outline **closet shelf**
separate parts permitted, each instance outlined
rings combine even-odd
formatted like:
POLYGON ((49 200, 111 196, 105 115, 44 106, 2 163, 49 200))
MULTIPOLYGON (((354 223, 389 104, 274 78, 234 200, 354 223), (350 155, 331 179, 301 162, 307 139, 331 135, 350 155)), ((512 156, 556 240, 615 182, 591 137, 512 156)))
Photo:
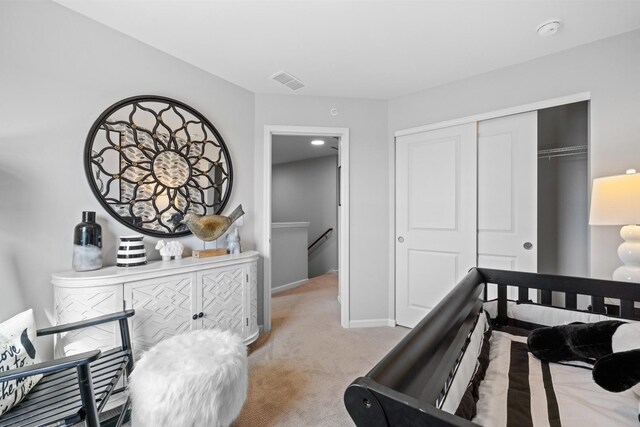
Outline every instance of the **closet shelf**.
POLYGON ((585 154, 588 152, 588 145, 580 145, 578 146, 562 147, 558 148, 539 150, 538 153, 538 158, 548 158, 566 156, 585 154))

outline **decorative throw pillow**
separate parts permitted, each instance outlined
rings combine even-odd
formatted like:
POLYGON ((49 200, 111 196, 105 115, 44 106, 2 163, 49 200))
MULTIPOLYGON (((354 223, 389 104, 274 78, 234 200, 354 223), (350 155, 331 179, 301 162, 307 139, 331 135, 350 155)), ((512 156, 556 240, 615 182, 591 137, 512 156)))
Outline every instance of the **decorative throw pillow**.
MULTIPOLYGON (((0 372, 6 371, 38 363, 39 359, 34 345, 36 333, 33 311, 29 309, 0 324, 0 372)), ((41 379, 42 375, 38 375, 0 383, 0 416, 20 402, 37 382, 41 379)))

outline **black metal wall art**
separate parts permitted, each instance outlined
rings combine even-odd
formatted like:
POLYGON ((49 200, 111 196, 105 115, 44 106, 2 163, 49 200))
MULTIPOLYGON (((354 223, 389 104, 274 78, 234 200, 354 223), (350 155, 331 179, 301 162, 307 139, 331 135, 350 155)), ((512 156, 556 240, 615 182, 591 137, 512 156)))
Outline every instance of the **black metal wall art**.
POLYGON ((157 96, 136 96, 119 101, 103 112, 90 129, 86 142, 85 153, 85 171, 92 190, 105 209, 121 223, 144 234, 161 237, 186 235, 191 233, 181 221, 187 213, 204 214, 221 214, 228 200, 232 189, 233 173, 229 152, 222 138, 212 123, 194 109, 183 103, 169 98, 157 96))

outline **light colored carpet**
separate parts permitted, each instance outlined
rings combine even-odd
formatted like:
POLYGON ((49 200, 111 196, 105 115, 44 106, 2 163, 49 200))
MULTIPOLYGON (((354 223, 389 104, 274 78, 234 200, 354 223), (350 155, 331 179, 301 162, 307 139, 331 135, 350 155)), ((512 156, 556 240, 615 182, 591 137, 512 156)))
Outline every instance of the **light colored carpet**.
POLYGON ((346 388, 354 379, 367 373, 409 330, 401 327, 391 328, 387 327, 344 329, 340 326, 339 304, 337 300, 338 287, 336 274, 327 274, 309 280, 305 285, 276 295, 272 298, 272 332, 262 335, 250 346, 249 365, 249 392, 243 411, 233 427, 304 426, 353 426, 352 422, 343 404, 343 395, 346 388))

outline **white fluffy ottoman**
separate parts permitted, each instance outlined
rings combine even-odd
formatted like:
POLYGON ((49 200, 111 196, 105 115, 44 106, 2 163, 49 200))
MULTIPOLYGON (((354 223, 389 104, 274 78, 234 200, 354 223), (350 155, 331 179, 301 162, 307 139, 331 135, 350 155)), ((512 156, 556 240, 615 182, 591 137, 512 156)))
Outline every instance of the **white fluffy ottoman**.
POLYGON ((240 337, 228 331, 210 330, 198 330, 164 340, 142 355, 131 374, 130 391, 132 402, 132 417, 133 427, 154 426, 152 427, 228 426, 239 414, 246 398, 248 378, 247 369, 247 350, 240 337))

